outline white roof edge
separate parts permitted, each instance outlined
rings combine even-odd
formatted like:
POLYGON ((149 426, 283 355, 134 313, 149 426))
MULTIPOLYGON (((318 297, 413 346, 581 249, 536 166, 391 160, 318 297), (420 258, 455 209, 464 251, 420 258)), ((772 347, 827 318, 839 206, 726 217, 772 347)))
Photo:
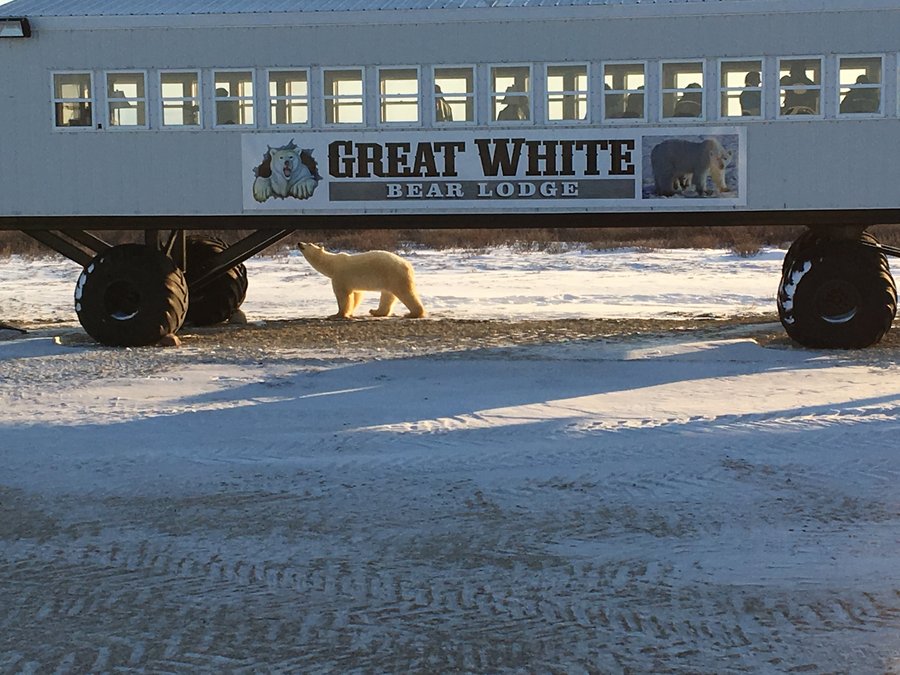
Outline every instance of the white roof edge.
MULTIPOLYGON (((900 10, 897 0, 651 0, 608 0, 602 5, 603 0, 553 0, 553 5, 537 0, 501 5, 495 0, 492 7, 484 0, 387 0, 366 7, 364 0, 326 3, 335 9, 274 9, 289 3, 273 2, 270 9, 240 10, 231 2, 219 3, 225 11, 213 12, 153 11, 131 14, 109 12, 118 3, 114 0, 63 4, 83 8, 81 13, 36 13, 28 11, 28 6, 54 5, 58 7, 60 3, 25 0, 13 0, 5 5, 0 5, 0 16, 27 16, 40 30, 73 29, 113 29, 130 27, 179 26, 209 27, 303 25, 357 23, 390 24, 400 22, 523 20, 535 19, 634 18, 668 16, 699 16, 741 14, 780 14, 802 12, 830 12, 878 10, 900 10), (103 5, 108 5, 107 11, 100 11, 103 5)), ((160 3, 144 0, 145 7, 158 7, 160 3)), ((245 6, 264 6, 248 2, 245 6)))

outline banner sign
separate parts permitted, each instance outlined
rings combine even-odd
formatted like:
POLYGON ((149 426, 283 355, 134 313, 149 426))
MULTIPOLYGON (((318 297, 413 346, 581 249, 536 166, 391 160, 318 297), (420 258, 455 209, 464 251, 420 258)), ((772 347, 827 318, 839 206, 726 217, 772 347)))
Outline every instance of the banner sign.
POLYGON ((243 210, 306 213, 391 213, 489 211, 623 211, 637 208, 670 209, 727 208, 746 205, 745 128, 626 129, 622 128, 495 130, 392 132, 321 131, 243 134, 242 140, 243 210))

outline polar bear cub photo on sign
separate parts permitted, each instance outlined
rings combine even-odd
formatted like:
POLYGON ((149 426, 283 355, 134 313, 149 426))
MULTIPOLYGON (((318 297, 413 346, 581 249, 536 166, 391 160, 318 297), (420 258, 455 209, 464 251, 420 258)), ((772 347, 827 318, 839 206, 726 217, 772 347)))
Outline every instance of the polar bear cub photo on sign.
POLYGON ((413 269, 410 263, 394 253, 378 250, 353 254, 328 252, 323 247, 310 243, 301 242, 297 246, 311 266, 332 281, 332 286, 338 305, 338 312, 329 318, 351 318, 361 301, 364 291, 379 291, 381 295, 378 308, 370 310, 371 316, 382 317, 389 316, 395 303, 399 299, 408 309, 407 318, 423 318, 426 313, 416 289, 413 269))

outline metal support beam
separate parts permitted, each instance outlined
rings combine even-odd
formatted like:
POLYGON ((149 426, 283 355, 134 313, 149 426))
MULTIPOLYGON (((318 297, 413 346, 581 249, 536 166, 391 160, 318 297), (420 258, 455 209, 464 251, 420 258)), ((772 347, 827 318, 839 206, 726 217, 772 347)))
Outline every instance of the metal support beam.
POLYGON ((88 265, 96 254, 91 252, 86 251, 73 243, 72 238, 66 238, 55 232, 47 230, 28 230, 23 232, 29 236, 60 254, 84 267, 88 265))
POLYGON ((187 273, 190 262, 187 258, 187 238, 185 230, 172 230, 162 249, 164 253, 172 258, 183 272, 187 273))
POLYGON ((211 259, 200 276, 190 284, 191 289, 199 290, 207 285, 225 271, 245 261, 268 247, 293 233, 295 229, 285 230, 259 230, 232 245, 211 259))
POLYGON ((0 215, 0 230, 137 230, 178 228, 188 230, 242 230, 288 228, 294 230, 401 229, 558 228, 709 226, 811 226, 856 225, 866 227, 875 225, 900 223, 900 208, 885 209, 860 209, 802 210, 782 209, 766 211, 738 210, 665 211, 597 212, 496 213, 416 214, 244 215, 187 216, 183 215, 157 216, 6 216, 0 215))
POLYGON ((62 232, 61 234, 70 238, 82 245, 95 254, 108 250, 113 246, 90 232, 81 230, 70 231, 62 232))

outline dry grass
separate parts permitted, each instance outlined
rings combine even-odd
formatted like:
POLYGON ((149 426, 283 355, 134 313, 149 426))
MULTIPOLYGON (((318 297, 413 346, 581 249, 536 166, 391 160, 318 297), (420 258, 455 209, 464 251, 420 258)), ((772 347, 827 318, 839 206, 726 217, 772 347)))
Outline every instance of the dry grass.
MULTIPOLYGON (((330 248, 342 250, 400 250, 419 247, 437 249, 461 248, 478 250, 507 244, 529 250, 560 250, 561 242, 578 243, 597 250, 630 247, 649 250, 675 248, 724 248, 743 256, 752 256, 764 247, 788 245, 803 231, 802 227, 744 226, 740 227, 673 227, 570 229, 445 229, 431 230, 397 229, 371 230, 298 231, 268 251, 292 248, 300 241, 322 242, 330 248)), ((0 231, 0 255, 16 255, 37 256, 47 254, 49 250, 20 232, 0 231)), ((900 225, 872 227, 872 233, 885 244, 900 246, 900 225)), ((112 244, 140 240, 142 233, 129 231, 111 231, 98 234, 112 244)), ((208 231, 204 233, 230 241, 236 241, 250 232, 240 231, 208 231)))
POLYGON ((765 246, 788 245, 801 232, 803 228, 747 227, 682 227, 678 228, 517 229, 498 229, 382 230, 327 232, 302 232, 287 240, 287 246, 299 240, 310 240, 324 243, 331 248, 347 250, 368 250, 375 249, 398 250, 411 247, 422 247, 434 249, 481 249, 505 245, 530 250, 559 250, 561 242, 582 244, 587 247, 599 250, 626 247, 649 249, 684 248, 726 248, 744 255, 755 253, 765 246))

